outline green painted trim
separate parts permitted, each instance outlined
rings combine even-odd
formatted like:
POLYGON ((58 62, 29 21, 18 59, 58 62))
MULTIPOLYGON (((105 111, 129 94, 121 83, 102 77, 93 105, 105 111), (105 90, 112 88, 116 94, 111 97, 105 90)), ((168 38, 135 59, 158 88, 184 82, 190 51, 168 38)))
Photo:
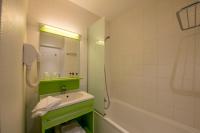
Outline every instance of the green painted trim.
POLYGON ((86 130, 87 133, 92 133, 94 130, 94 111, 91 112, 81 117, 80 118, 78 121, 82 127, 86 130))
POLYGON ((80 79, 82 78, 57 78, 59 79, 45 80, 41 80, 39 86, 39 95, 43 95, 48 94, 60 92, 62 91, 61 88, 63 86, 64 86, 68 89, 66 90, 72 90, 79 89, 80 85, 80 79))
POLYGON ((75 80, 79 80, 84 78, 76 77, 58 77, 60 78, 48 79, 40 80, 40 82, 51 82, 64 81, 75 80))

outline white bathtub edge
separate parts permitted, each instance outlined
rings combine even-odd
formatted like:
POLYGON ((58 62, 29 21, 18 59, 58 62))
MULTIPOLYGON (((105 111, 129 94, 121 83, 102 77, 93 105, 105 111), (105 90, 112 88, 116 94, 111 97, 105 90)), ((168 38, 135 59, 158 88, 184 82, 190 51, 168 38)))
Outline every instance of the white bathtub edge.
POLYGON ((120 132, 125 133, 131 133, 129 132, 125 129, 120 126, 109 118, 107 117, 104 118, 104 119, 109 122, 109 123, 120 131, 120 132))
POLYGON ((106 121, 112 126, 122 133, 131 133, 125 129, 110 119, 109 117, 103 116, 97 112, 95 110, 95 113, 101 117, 106 121))
POLYGON ((177 127, 181 128, 191 133, 191 132, 194 133, 200 133, 200 130, 194 128, 178 122, 174 120, 161 116, 152 112, 147 111, 138 107, 133 106, 120 100, 116 99, 112 99, 112 101, 114 101, 126 106, 127 106, 127 107, 132 109, 143 113, 149 116, 151 116, 159 120, 167 123, 171 125, 173 125, 177 127))

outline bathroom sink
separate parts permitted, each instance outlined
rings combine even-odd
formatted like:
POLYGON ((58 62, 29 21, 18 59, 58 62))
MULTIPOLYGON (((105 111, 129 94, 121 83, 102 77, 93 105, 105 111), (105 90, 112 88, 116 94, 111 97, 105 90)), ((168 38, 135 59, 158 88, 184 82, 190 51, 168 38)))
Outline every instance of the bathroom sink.
POLYGON ((82 91, 77 91, 79 92, 71 92, 63 94, 59 94, 53 97, 60 98, 61 100, 61 104, 59 104, 56 108, 56 109, 59 108, 64 107, 77 103, 81 102, 91 99, 95 98, 94 97, 94 96, 86 92, 82 91))

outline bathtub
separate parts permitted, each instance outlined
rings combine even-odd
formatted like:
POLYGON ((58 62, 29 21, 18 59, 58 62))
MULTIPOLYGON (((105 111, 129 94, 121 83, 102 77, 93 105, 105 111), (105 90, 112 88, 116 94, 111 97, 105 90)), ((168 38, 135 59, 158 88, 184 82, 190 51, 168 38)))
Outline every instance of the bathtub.
POLYGON ((130 105, 126 103, 119 100, 113 99, 111 101, 111 107, 106 111, 106 115, 103 117, 97 113, 95 113, 95 133, 200 133, 200 130, 198 130, 172 120, 144 110, 130 105))

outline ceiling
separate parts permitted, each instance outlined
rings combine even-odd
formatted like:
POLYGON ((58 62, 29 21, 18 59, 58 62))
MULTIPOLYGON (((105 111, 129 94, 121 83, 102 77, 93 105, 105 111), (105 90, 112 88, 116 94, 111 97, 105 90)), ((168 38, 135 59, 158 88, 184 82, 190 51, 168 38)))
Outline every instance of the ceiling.
POLYGON ((83 8, 84 8, 93 13, 99 16, 109 18, 107 19, 111 19, 119 14, 129 8, 134 4, 135 0, 69 0, 72 2, 78 5, 83 8))

